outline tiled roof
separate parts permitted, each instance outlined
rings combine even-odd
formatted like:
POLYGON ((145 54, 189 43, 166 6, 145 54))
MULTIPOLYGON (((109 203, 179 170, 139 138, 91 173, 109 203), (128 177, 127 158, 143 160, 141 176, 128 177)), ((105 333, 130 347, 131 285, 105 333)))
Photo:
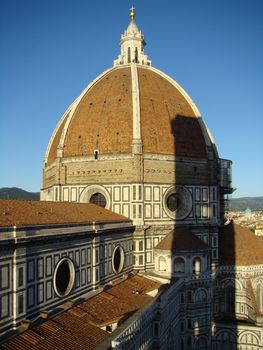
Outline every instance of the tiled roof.
POLYGON ((2 346, 3 349, 17 350, 24 349, 44 350, 46 349, 50 350, 85 349, 92 349, 99 343, 109 335, 97 326, 113 322, 134 311, 146 305, 153 298, 145 294, 149 291, 159 288, 161 284, 144 277, 137 275, 111 288, 107 291, 102 292, 77 306, 74 306, 68 310, 40 324, 33 326, 19 335, 6 342, 2 346))
POLYGON ((130 68, 117 69, 108 74, 104 75, 83 97, 75 113, 65 139, 64 152, 64 157, 79 155, 93 154, 95 149, 99 149, 100 153, 110 153, 114 152, 127 153, 131 152, 132 138, 133 132, 132 111, 131 72, 130 68))
POLYGON ((83 312, 78 315, 74 314, 71 309, 55 317, 26 331, 6 342, 2 346, 3 349, 18 350, 22 349, 26 350, 29 349, 48 350, 77 349, 75 350, 84 349, 93 349, 97 344, 108 336, 108 333, 93 325, 89 321, 89 317, 83 312))
POLYGON ((138 275, 121 283, 113 287, 82 303, 79 307, 90 315, 91 318, 94 323, 100 325, 122 317, 127 314, 137 310, 149 302, 153 298, 146 294, 149 291, 160 287, 160 283, 159 283, 138 275))
POLYGON ((220 228, 219 235, 219 261, 220 265, 230 265, 243 266, 256 265, 263 264, 263 241, 247 228, 241 226, 232 222, 220 228))
POLYGON ((114 213, 108 210, 92 204, 86 204, 62 202, 34 201, 10 200, 0 200, 0 227, 17 226, 44 225, 51 224, 63 224, 97 222, 106 222, 117 221, 117 222, 130 221, 125 217, 114 213))
POLYGON ((178 89, 174 86, 165 78, 153 71, 143 68, 138 68, 139 87, 140 95, 141 123, 143 146, 144 153, 149 153, 174 154, 178 156, 195 157, 206 157, 206 150, 205 139, 198 121, 189 103, 178 89))
POLYGON ((179 228, 179 227, 167 234, 167 235, 154 249, 178 251, 194 251, 199 250, 208 249, 208 246, 201 240, 192 233, 189 229, 185 228, 179 228))
MULTIPOLYGON (((133 119, 132 86, 131 68, 118 66, 103 75, 90 87, 80 99, 77 106, 73 106, 71 112, 66 115, 54 134, 47 158, 47 165, 51 164, 56 158, 59 141, 63 133, 63 127, 66 134, 63 146, 63 157, 70 157, 94 154, 94 150, 98 149, 101 154, 120 153, 132 153, 131 147, 133 136, 133 119), (67 130, 66 125, 73 112, 73 116, 67 130)), ((138 75, 140 104, 141 130, 144 153, 153 153, 192 157, 206 157, 206 147, 205 138, 197 117, 190 104, 179 89, 170 82, 165 77, 149 68, 137 67, 138 75)))

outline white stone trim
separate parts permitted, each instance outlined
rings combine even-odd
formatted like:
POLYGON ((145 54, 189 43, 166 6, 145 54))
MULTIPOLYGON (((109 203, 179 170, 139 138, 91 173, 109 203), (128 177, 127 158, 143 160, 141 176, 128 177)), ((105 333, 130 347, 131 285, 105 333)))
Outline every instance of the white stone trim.
POLYGON ((142 152, 141 145, 141 128, 140 109, 140 105, 139 86, 137 68, 135 63, 131 63, 131 71, 132 93, 132 97, 133 119, 133 144, 134 146, 133 153, 140 153, 142 152))

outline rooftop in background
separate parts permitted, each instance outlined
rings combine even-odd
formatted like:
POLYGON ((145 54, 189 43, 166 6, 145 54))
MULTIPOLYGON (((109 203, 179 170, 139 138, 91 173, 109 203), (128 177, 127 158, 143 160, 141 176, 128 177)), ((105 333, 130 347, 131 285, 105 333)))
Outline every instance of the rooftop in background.
POLYGON ((34 201, 12 200, 0 200, 0 227, 25 226, 57 224, 74 224, 87 223, 100 221, 101 222, 127 222, 131 220, 121 215, 116 214, 106 209, 97 206, 93 204, 85 204, 62 202, 34 201))

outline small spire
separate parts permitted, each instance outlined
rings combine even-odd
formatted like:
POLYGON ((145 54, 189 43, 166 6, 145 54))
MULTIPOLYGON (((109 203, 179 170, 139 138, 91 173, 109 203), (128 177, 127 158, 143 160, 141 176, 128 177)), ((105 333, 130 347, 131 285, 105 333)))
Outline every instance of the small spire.
POLYGON ((135 8, 132 6, 130 9, 130 19, 133 20, 135 19, 135 8))

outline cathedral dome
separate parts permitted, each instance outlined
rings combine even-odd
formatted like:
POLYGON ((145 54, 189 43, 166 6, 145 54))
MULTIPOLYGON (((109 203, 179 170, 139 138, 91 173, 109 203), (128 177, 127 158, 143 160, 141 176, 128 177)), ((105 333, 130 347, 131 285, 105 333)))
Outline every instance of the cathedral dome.
POLYGON ((207 154, 207 147, 211 146, 206 128, 202 123, 196 107, 184 91, 171 79, 161 72, 151 67, 132 63, 130 64, 117 66, 105 72, 87 87, 67 111, 61 120, 52 137, 48 150, 46 160, 47 165, 51 164, 61 152, 62 157, 71 157, 93 155, 96 150, 101 154, 118 153, 132 153, 132 146, 134 138, 141 140, 143 153, 163 154, 190 157, 204 158, 207 154))
POLYGON ((152 67, 151 62, 144 53, 145 40, 134 21, 135 11, 130 14, 131 22, 121 38, 121 52, 118 59, 114 61, 114 67, 106 71, 93 81, 72 104, 63 116, 54 132, 49 144, 45 159, 45 167, 51 164, 58 158, 64 158, 90 156, 97 152, 101 155, 142 153, 168 155, 183 157, 206 158, 209 154, 213 159, 216 154, 216 149, 211 136, 197 108, 185 91, 172 79, 162 72, 152 67))

